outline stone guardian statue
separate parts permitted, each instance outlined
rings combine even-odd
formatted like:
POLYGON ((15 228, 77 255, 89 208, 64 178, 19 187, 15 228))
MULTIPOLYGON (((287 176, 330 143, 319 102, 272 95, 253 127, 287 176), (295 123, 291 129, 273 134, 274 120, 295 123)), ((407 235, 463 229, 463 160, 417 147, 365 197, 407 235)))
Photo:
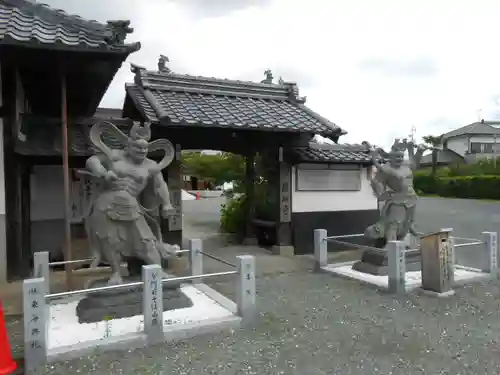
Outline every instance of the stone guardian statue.
MULTIPOLYGON (((411 141, 396 139, 389 152, 373 147, 367 142, 363 142, 370 152, 373 164, 376 169, 375 177, 371 181, 373 191, 382 206, 380 210, 380 217, 378 221, 366 229, 365 235, 375 247, 384 248, 389 241, 404 241, 408 234, 416 237, 420 236, 415 227, 415 216, 418 197, 413 186, 413 171, 419 167, 423 153, 429 148, 423 145, 416 145, 411 141), (405 161, 405 151, 408 152, 409 159, 405 161), (388 163, 381 163, 385 159, 388 163)), ((354 264, 353 268, 359 271, 375 274, 387 274, 387 256, 383 252, 366 250, 363 254, 361 261, 354 264)), ((420 260, 418 256, 412 260, 408 256, 408 261, 416 267, 420 267, 420 260)), ((412 270, 410 265, 407 269, 412 270)))
POLYGON ((160 208, 160 213, 164 218, 175 212, 170 202, 168 187, 161 173, 174 159, 175 149, 171 142, 165 139, 160 139, 150 142, 151 135, 150 124, 146 123, 142 126, 134 121, 129 137, 108 121, 93 125, 90 132, 90 141, 99 152, 87 159, 85 173, 95 177, 99 183, 99 187, 95 192, 86 220, 86 226, 89 242, 95 256, 91 267, 96 267, 102 259, 108 262, 113 273, 107 284, 122 284, 123 280, 120 270, 120 265, 123 260, 139 259, 146 264, 161 264, 162 259, 167 259, 174 254, 178 247, 163 243, 159 224, 151 212, 160 208), (124 148, 110 148, 102 139, 103 132, 116 143, 121 144, 124 148), (148 153, 163 151, 163 158, 158 162, 148 158, 148 153), (141 199, 146 195, 145 201, 156 202, 155 206, 146 208, 141 203, 141 199))

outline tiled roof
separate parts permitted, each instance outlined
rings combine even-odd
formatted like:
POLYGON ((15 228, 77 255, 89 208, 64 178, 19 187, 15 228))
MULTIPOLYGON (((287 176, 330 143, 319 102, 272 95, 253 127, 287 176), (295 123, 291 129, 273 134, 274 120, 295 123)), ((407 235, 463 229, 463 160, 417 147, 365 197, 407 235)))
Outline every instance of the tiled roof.
POLYGON ((482 122, 477 122, 467 125, 444 134, 443 137, 444 140, 454 137, 463 135, 476 134, 489 135, 500 134, 500 129, 492 125, 500 126, 500 122, 496 121, 480 121, 482 122))
MULTIPOLYGON (((62 152, 62 131, 60 123, 50 123, 43 124, 40 119, 28 116, 23 116, 22 132, 26 137, 26 141, 17 140, 16 147, 16 152, 21 155, 40 156, 60 156, 62 152)), ((68 136, 69 154, 73 156, 88 156, 93 154, 95 150, 90 143, 88 136, 91 126, 97 122, 103 121, 103 118, 92 118, 78 123, 70 123, 68 127, 68 136)), ((132 122, 126 119, 111 119, 110 121, 128 135, 132 122)), ((117 143, 114 138, 104 132, 102 136, 103 141, 111 148, 123 148, 121 144, 117 143)))
POLYGON ((130 21, 110 21, 106 26, 96 21, 87 21, 76 15, 70 15, 61 10, 52 9, 45 4, 22 0, 0 0, 0 44, 26 44, 30 45, 34 43, 40 45, 73 47, 130 52, 140 49, 140 43, 124 44, 126 36, 134 30, 129 27, 130 21))
POLYGON ((308 147, 297 147, 292 150, 292 162, 299 163, 297 162, 306 163, 334 163, 357 164, 362 164, 367 165, 371 164, 371 157, 365 147, 358 145, 341 144, 343 145, 311 145, 308 147))
POLYGON ((148 71, 135 67, 135 83, 126 85, 127 94, 146 119, 152 122, 158 122, 164 125, 220 127, 224 128, 315 133, 329 136, 345 134, 338 126, 304 106, 305 99, 299 97, 297 85, 293 83, 274 84, 249 82, 148 71))
MULTIPOLYGON (((463 157, 449 149, 444 149, 437 152, 437 163, 440 164, 449 164, 455 162, 463 161, 464 159, 463 157)), ((432 165, 432 153, 427 154, 423 156, 420 163, 421 166, 425 166, 432 165)))

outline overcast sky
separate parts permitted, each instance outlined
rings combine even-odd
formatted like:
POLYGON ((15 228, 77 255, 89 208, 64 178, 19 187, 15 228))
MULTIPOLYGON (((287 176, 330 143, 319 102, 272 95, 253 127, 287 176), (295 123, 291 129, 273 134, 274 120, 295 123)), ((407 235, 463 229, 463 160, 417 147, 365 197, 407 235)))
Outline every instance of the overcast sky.
MULTIPOLYGON (((264 78, 263 71, 270 68, 275 77, 297 82, 310 107, 348 131, 348 135, 341 138, 341 142, 355 143, 365 140, 382 145, 389 145, 393 137, 406 136, 415 125, 418 137, 429 134, 437 135, 477 120, 480 108, 486 120, 499 119, 500 77, 499 28, 500 0, 490 0, 272 0, 41 0, 50 5, 84 17, 104 22, 109 19, 130 19, 135 30, 128 40, 142 42, 142 49, 130 56, 129 61, 155 70, 159 54, 167 55, 171 61, 170 68, 177 73, 259 81, 264 78)), ((100 106, 120 108, 124 98, 124 82, 133 80, 127 63, 123 65, 100 106)))

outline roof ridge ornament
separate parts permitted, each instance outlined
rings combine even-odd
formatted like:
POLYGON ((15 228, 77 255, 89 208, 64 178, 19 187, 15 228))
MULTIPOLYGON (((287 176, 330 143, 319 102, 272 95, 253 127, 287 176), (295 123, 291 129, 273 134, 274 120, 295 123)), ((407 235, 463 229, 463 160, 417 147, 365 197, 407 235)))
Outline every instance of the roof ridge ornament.
POLYGON ((264 71, 265 79, 261 81, 261 83, 270 84, 272 84, 274 78, 271 70, 269 69, 268 69, 264 71))
POLYGON ((290 99, 298 103, 305 103, 307 98, 306 96, 301 97, 299 94, 299 88, 297 84, 292 82, 291 83, 287 83, 289 86, 289 91, 290 99))
POLYGON ((133 74, 134 72, 134 83, 139 86, 142 87, 142 83, 141 72, 146 70, 147 69, 143 67, 132 63, 130 63, 130 69, 133 74))
POLYGON ((131 20, 111 20, 107 21, 107 25, 108 33, 109 34, 106 39, 107 43, 111 45, 120 45, 125 43, 125 40, 128 34, 132 33, 135 30, 130 26, 131 20))
POLYGON ((166 66, 167 61, 169 63, 170 61, 168 57, 164 55, 160 54, 160 56, 158 60, 158 72, 169 74, 172 73, 171 69, 166 66))

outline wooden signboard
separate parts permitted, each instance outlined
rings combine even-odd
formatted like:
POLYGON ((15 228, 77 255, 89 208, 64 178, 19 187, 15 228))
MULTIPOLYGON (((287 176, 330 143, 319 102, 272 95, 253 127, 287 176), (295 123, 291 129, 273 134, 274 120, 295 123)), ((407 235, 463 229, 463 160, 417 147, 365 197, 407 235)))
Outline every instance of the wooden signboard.
POLYGON ((280 162, 279 168, 280 178, 280 223, 287 223, 291 221, 291 174, 290 167, 288 164, 280 162))
POLYGON ((422 286, 423 289, 439 293, 445 293, 450 292, 454 281, 454 269, 453 265, 450 232, 444 231, 426 235, 421 238, 421 252, 422 286))

